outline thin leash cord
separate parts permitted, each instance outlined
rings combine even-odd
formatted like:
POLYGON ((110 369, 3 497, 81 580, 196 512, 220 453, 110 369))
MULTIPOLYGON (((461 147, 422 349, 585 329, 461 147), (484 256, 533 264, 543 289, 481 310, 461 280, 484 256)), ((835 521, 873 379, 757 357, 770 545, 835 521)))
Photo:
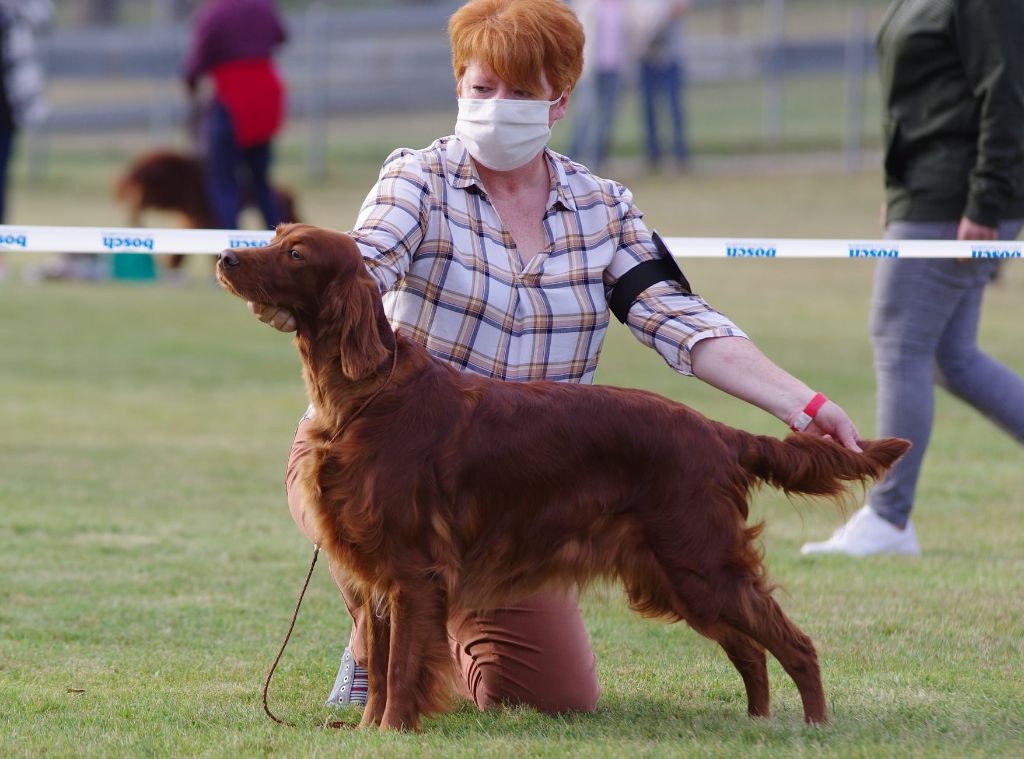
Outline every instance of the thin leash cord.
MULTIPOLYGON (((311 580, 317 561, 321 544, 317 542, 315 546, 308 573, 298 598, 288 630, 277 655, 269 671, 264 684, 262 694, 262 703, 264 711, 268 717, 278 724, 294 727, 293 723, 281 719, 272 713, 268 704, 268 693, 272 678, 281 659, 295 627, 302 602, 311 580)), ((397 366, 397 344, 396 344, 389 373, 379 388, 350 415, 330 439, 328 443, 333 443, 354 419, 371 404, 389 384, 397 366)), ((351 726, 347 723, 325 720, 323 727, 337 728, 351 726)))
MULTIPOLYGON (((291 727, 295 725, 274 715, 268 706, 268 694, 271 681, 293 632, 305 593, 308 588, 318 557, 320 549, 319 542, 315 547, 309 570, 300 594, 285 638, 265 680, 262 693, 262 704, 265 714, 276 723, 291 727)), ((342 728, 357 727, 357 724, 341 721, 331 721, 328 716, 320 727, 337 729, 342 728)))
POLYGON ((262 694, 262 702, 263 708, 268 717, 278 724, 294 727, 293 723, 283 720, 274 715, 268 705, 268 692, 272 678, 293 632, 304 596, 309 585, 318 557, 321 545, 317 543, 314 550, 308 573, 299 596, 287 633, 264 683, 262 694))

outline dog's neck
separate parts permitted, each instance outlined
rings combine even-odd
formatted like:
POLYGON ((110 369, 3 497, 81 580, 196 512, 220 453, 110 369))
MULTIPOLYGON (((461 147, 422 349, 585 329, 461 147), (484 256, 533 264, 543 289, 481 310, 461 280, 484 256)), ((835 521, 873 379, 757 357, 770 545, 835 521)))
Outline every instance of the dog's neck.
POLYGON ((366 376, 355 378, 347 376, 342 370, 342 333, 337 326, 319 324, 312 320, 307 325, 300 322, 295 340, 301 356, 303 375, 309 398, 316 410, 318 418, 330 429, 338 429, 361 404, 370 395, 388 378, 397 347, 394 333, 387 327, 387 356, 375 370, 366 376))

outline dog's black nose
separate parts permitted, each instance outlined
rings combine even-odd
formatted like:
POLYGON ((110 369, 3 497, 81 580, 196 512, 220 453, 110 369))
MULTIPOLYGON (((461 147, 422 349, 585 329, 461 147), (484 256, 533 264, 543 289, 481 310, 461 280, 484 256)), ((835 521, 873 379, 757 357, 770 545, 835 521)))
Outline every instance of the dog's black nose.
POLYGON ((237 267, 242 263, 237 253, 232 250, 227 250, 220 254, 219 259, 218 259, 223 268, 228 269, 232 269, 237 267))

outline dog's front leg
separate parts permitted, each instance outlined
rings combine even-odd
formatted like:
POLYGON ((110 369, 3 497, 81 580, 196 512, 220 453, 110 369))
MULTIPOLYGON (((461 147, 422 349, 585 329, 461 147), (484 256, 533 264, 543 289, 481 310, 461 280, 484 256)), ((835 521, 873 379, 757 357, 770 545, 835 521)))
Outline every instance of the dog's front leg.
POLYGON ((370 600, 364 603, 364 615, 367 633, 367 647, 368 695, 360 727, 368 727, 372 725, 381 725, 387 701, 387 678, 391 640, 391 620, 387 604, 382 604, 379 608, 370 600))
POLYGON ((391 598, 391 644, 387 676, 388 697, 381 728, 418 730, 423 713, 441 710, 448 695, 447 689, 450 682, 451 656, 447 635, 447 601, 445 592, 431 582, 400 583, 391 598))

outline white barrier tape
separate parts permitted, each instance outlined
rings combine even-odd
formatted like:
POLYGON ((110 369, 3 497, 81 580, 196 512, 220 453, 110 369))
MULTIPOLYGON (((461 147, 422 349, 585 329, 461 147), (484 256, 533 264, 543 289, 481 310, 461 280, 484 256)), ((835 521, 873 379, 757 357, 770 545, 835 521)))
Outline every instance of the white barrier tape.
POLYGON ((0 250, 20 252, 69 253, 112 253, 207 254, 219 253, 227 248, 259 247, 267 245, 274 235, 274 231, 249 231, 227 230, 93 227, 24 226, 0 225, 0 250))
MULTIPOLYGON (((884 240, 712 238, 671 237, 664 240, 677 258, 1019 258, 1024 257, 1024 242, 1018 241, 884 240)), ((217 254, 228 248, 259 247, 267 245, 274 235, 272 231, 207 230, 140 228, 28 226, 0 225, 0 251, 32 252, 93 253, 217 254)))
POLYGON ((896 240, 804 239, 682 238, 667 238, 665 242, 677 258, 709 257, 714 258, 963 258, 1022 258, 1024 254, 1024 243, 1017 241, 896 240))

